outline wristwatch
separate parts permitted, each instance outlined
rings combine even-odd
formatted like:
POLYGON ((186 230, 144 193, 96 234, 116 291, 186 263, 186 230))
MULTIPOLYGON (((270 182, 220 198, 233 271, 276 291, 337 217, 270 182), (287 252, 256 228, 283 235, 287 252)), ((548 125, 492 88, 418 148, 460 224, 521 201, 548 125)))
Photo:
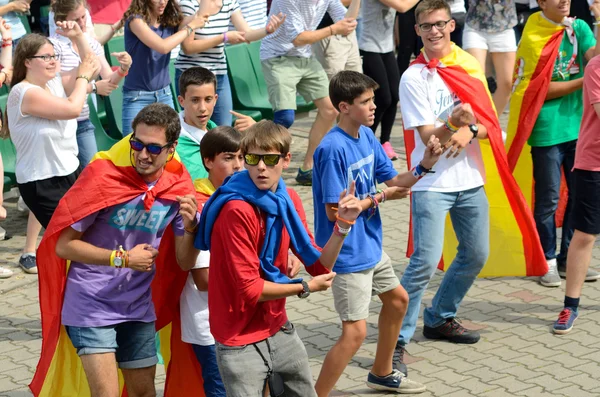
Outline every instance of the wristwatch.
POLYGON ((475 124, 471 124, 468 126, 470 131, 473 135, 473 139, 477 138, 479 130, 477 125, 475 124))
POLYGON ((96 94, 97 92, 97 86, 95 81, 93 80, 91 81, 92 89, 92 93, 96 94))
POLYGON ((301 283, 303 287, 303 292, 302 290, 299 294, 298 292, 298 297, 302 299, 307 298, 310 294, 311 293, 307 283, 306 281, 302 281, 301 283))

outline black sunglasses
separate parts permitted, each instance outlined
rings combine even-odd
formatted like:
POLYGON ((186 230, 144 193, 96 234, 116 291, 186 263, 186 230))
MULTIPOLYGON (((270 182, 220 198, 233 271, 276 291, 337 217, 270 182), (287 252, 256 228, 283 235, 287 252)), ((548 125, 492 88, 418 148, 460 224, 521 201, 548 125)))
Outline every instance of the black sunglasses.
POLYGON ((262 155, 249 153, 244 155, 244 159, 246 164, 251 166, 255 166, 259 164, 260 160, 263 160, 264 164, 268 166, 274 166, 278 164, 281 157, 282 158, 286 156, 282 154, 266 154, 262 155))
POLYGON ((152 155, 158 155, 166 148, 172 146, 172 143, 167 143, 166 145, 162 146, 155 144, 145 144, 137 140, 136 141, 133 136, 130 139, 130 147, 135 151, 141 152, 144 148, 152 155))

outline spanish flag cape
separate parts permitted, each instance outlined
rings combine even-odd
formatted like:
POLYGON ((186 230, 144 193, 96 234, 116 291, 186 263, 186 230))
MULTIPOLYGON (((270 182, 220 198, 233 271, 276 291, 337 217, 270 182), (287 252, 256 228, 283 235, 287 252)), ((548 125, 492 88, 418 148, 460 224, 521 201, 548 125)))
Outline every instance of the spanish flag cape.
MULTIPOLYGON (((547 265, 542 251, 532 215, 508 167, 501 129, 491 97, 488 90, 485 76, 477 60, 452 43, 452 52, 440 60, 436 59, 427 60, 423 51, 412 64, 425 64, 424 73, 438 73, 451 92, 455 93, 462 103, 471 105, 476 117, 487 129, 488 139, 479 141, 486 172, 486 193, 489 203, 490 229, 490 257, 478 277, 519 276, 541 276, 547 272, 547 265)), ((443 254, 438 268, 445 270, 449 267, 457 251, 458 242, 448 215, 446 222, 443 254)), ((415 134, 413 130, 405 130, 404 135, 408 165, 410 167, 409 157, 415 146, 415 134)), ((409 237, 408 256, 412 253, 412 226, 409 237)))
MULTIPOLYGON (((196 357, 191 344, 182 342, 181 335, 180 306, 178 300, 176 310, 177 313, 172 320, 172 324, 162 329, 159 333, 161 344, 170 344, 170 355, 168 364, 165 357, 165 364, 167 367, 167 374, 164 395, 168 397, 193 396, 204 396, 203 381, 201 367, 196 357), (186 388, 181 388, 183 384, 186 388)), ((207 178, 194 180, 194 183, 199 210, 216 190, 212 184, 207 178)))
MULTIPOLYGON (((189 174, 177 156, 168 162, 164 171, 154 188, 149 189, 131 164, 129 141, 127 136, 117 143, 108 151, 98 153, 84 170, 76 182, 59 203, 38 249, 39 293, 42 327, 42 347, 41 356, 30 388, 35 396, 78 397, 90 395, 89 387, 79 358, 61 323, 61 318, 66 280, 69 263, 56 255, 55 247, 62 230, 89 215, 105 208, 129 201, 145 193, 144 206, 148 211, 156 198, 176 201, 176 197, 191 193, 194 188, 189 174)), ((163 235, 156 260, 156 272, 152 285, 152 295, 157 317, 156 328, 160 329, 171 323, 175 316, 178 299, 186 279, 187 273, 180 270, 175 259, 173 230, 169 226, 163 235)), ((170 343, 162 343, 162 353, 167 363, 170 358, 170 343)), ((185 383, 181 383, 177 394, 181 396, 186 395, 185 383)), ((123 378, 119 375, 121 389, 126 396, 123 378)))
MULTIPOLYGON (((550 84, 554 66, 563 37, 566 28, 569 34, 569 39, 573 41, 574 56, 577 55, 577 41, 574 33, 570 26, 573 22, 573 18, 565 18, 563 26, 552 22, 543 16, 542 12, 538 12, 530 16, 525 26, 516 56, 516 62, 513 79, 513 91, 510 102, 510 109, 506 145, 508 153, 508 163, 511 171, 531 208, 534 199, 533 194, 533 168, 529 145, 527 143, 546 97, 550 84)), ((566 204, 567 193, 566 184, 563 179, 561 186, 561 198, 557 215, 557 226, 561 226, 566 204)), ((572 55, 571 61, 575 60, 572 55)))

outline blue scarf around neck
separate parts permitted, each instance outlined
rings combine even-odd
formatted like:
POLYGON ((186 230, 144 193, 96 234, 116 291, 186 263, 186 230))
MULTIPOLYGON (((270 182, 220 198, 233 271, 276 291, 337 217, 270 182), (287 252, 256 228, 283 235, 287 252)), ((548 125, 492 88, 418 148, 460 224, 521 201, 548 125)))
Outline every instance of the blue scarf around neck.
POLYGON ((280 179, 276 192, 258 189, 246 169, 229 177, 216 191, 205 204, 202 210, 199 228, 194 244, 197 249, 204 250, 210 250, 212 228, 223 206, 231 200, 243 200, 257 207, 266 214, 265 235, 263 246, 259 255, 260 265, 266 280, 284 284, 301 282, 301 278, 291 279, 281 272, 274 263, 280 248, 282 232, 284 225, 289 233, 291 245, 303 263, 307 266, 311 266, 320 258, 320 252, 312 244, 309 236, 302 222, 288 193, 283 179, 280 179))

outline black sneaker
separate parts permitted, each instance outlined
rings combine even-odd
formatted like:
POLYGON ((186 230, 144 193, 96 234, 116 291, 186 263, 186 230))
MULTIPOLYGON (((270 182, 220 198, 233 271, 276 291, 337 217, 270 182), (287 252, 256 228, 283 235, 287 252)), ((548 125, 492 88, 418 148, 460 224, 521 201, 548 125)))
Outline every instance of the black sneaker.
POLYGON ((406 377, 408 373, 408 372, 406 364, 404 362, 404 355, 406 352, 405 346, 398 342, 394 350, 393 357, 393 368, 399 371, 405 375, 406 377))
POLYGON ((443 324, 437 327, 432 327, 424 326, 423 333, 424 336, 429 339, 443 339, 454 343, 467 344, 473 344, 479 341, 480 337, 479 332, 472 330, 468 330, 462 326, 458 320, 454 318, 450 318, 443 324))

